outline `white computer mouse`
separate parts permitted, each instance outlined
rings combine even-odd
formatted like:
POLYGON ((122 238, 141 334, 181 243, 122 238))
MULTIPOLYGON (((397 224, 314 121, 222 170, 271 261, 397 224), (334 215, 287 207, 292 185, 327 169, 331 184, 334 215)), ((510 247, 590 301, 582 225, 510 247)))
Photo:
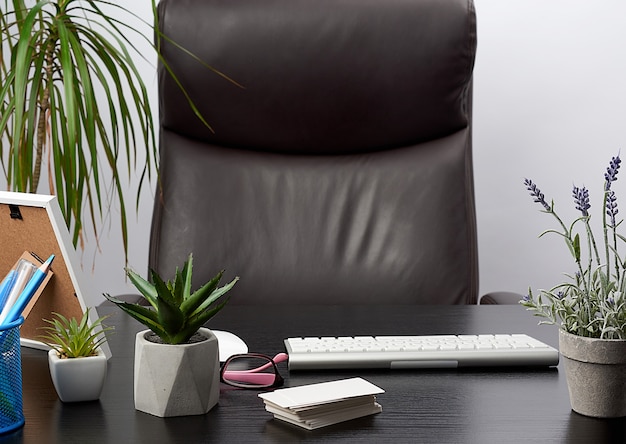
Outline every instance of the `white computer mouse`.
POLYGON ((240 338, 234 334, 229 332, 216 330, 210 330, 214 333, 218 340, 219 352, 219 358, 220 362, 224 362, 231 356, 235 354, 246 353, 248 352, 248 348, 245 342, 240 338))

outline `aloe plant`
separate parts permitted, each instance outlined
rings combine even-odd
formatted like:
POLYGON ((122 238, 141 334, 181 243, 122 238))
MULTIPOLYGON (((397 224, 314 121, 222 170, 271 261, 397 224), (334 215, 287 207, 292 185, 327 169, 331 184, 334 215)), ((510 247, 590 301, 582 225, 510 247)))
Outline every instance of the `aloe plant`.
POLYGON ((54 349, 61 358, 75 358, 92 356, 96 355, 99 347, 107 340, 105 332, 112 330, 114 327, 105 327, 101 324, 107 316, 101 317, 91 324, 89 322, 89 310, 88 308, 79 322, 74 318, 67 318, 59 313, 53 312, 54 319, 44 319, 42 320, 50 325, 39 328, 47 332, 39 337, 45 344, 54 349))
POLYGON ((191 292, 193 257, 191 253, 181 270, 177 267, 174 280, 165 282, 154 270, 150 270, 152 283, 143 278, 130 268, 126 268, 126 274, 130 280, 149 304, 130 303, 119 299, 108 294, 103 294, 107 299, 115 304, 129 315, 146 326, 168 344, 178 344, 187 342, 202 326, 225 306, 231 296, 227 294, 240 278, 236 277, 225 286, 217 287, 225 271, 220 271, 215 277, 195 291, 191 292))

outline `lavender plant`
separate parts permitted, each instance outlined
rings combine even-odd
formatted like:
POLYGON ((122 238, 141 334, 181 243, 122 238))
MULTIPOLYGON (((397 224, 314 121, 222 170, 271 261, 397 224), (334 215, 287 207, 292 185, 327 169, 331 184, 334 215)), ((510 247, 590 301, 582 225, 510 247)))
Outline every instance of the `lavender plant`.
POLYGON ((590 224, 591 216, 589 212, 591 207, 589 192, 586 188, 574 186, 572 191, 575 207, 582 214, 567 226, 556 212, 554 202, 547 203, 544 195, 532 180, 525 179, 524 184, 536 203, 542 206, 542 212, 552 215, 557 222, 558 228, 544 231, 540 237, 548 233, 555 234, 563 238, 574 260, 576 270, 571 274, 566 274, 568 281, 559 284, 549 290, 540 290, 535 296, 530 288, 528 294, 519 302, 542 319, 541 324, 556 324, 569 333, 587 337, 609 339, 626 339, 626 258, 620 255, 619 248, 626 238, 618 233, 618 228, 622 221, 617 221, 618 207, 617 198, 611 184, 617 180, 621 162, 619 155, 611 159, 605 174, 605 178, 602 209, 602 240, 598 243, 590 224))

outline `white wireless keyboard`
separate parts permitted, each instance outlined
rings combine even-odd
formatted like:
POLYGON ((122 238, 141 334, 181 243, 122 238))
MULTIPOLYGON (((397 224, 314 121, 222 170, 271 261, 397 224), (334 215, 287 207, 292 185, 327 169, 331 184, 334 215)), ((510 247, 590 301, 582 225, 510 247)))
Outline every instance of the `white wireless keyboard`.
POLYGON ((559 359, 559 351, 525 334, 497 334, 495 335, 447 335, 425 336, 382 336, 286 338, 284 341, 289 358, 289 370, 389 368, 394 369, 521 366, 557 366, 559 359))

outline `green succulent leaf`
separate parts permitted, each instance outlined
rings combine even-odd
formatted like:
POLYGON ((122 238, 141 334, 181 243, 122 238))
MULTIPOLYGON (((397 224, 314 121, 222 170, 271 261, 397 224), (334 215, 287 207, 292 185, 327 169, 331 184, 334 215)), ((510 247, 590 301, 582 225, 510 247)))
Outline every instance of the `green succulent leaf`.
POLYGON ((203 312, 190 318, 185 328, 181 329, 172 339, 173 344, 186 342, 209 320, 223 308, 227 303, 230 297, 228 295, 224 300, 210 309, 203 312))
POLYGON ((194 314, 204 312, 212 304, 225 294, 231 290, 239 279, 238 277, 235 277, 230 283, 213 291, 210 295, 193 313, 194 314))
MULTIPOLYGON (((173 286, 171 282, 165 282, 154 270, 150 270, 151 276, 157 296, 157 306, 159 299, 164 299, 168 301, 171 305, 176 305, 176 299, 173 294, 173 286)), ((156 308, 158 309, 158 305, 156 308)))
POLYGON ((181 329, 185 322, 185 317, 177 305, 172 303, 164 298, 158 298, 157 305, 158 319, 161 326, 170 336, 175 334, 181 329))
POLYGON ((222 309, 226 305, 230 299, 230 296, 226 296, 220 303, 191 317, 189 321, 189 325, 196 325, 198 328, 203 325, 222 309))
POLYGON ((184 287, 185 283, 183 279, 183 275, 179 269, 177 268, 175 275, 175 279, 173 284, 171 287, 171 292, 177 306, 181 306, 180 305, 184 299, 184 287))
POLYGON ((191 294, 192 279, 193 265, 193 254, 190 254, 187 261, 184 265, 182 273, 182 277, 183 281, 182 280, 183 287, 181 304, 189 298, 191 294))
POLYGON ((148 302, 155 308, 157 304, 157 291, 154 285, 149 282, 143 278, 138 274, 131 269, 127 268, 126 273, 131 282, 148 302))
POLYGON ((181 309, 183 313, 187 316, 191 315, 202 303, 210 297, 213 292, 217 287, 220 281, 224 271, 220 271, 217 275, 199 289, 189 296, 181 305, 181 309))
POLYGON ((158 315, 156 311, 141 305, 125 302, 108 294, 104 294, 105 298, 112 302, 129 315, 152 330, 160 336, 164 331, 159 322, 158 315))

